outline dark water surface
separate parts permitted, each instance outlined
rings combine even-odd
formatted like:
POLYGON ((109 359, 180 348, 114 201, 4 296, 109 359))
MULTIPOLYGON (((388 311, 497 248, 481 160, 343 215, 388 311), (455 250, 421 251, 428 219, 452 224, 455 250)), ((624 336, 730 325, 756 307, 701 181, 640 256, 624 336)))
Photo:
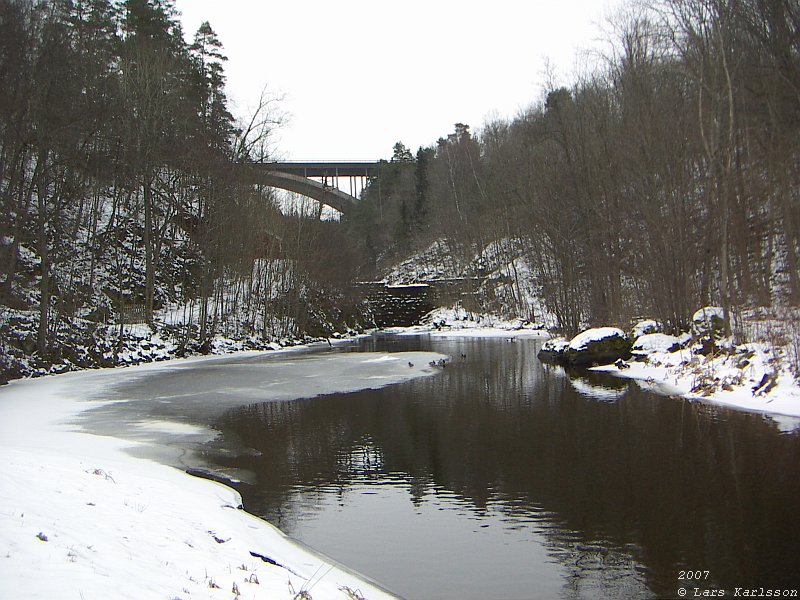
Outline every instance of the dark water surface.
POLYGON ((543 367, 536 359, 537 341, 387 337, 369 339, 353 349, 432 350, 454 357, 442 374, 386 388, 306 400, 255 404, 229 411, 213 425, 261 455, 242 455, 230 464, 255 472, 255 485, 242 487, 246 508, 311 546, 372 577, 407 598, 627 598, 677 595, 678 587, 725 588, 731 596, 735 587, 796 588, 800 582, 800 436, 782 434, 768 418, 641 392, 637 384, 600 376, 569 379, 561 369, 543 367), (699 583, 678 579, 682 570, 709 571, 699 583))
POLYGON ((224 434, 207 453, 219 468, 250 471, 250 483, 239 486, 247 510, 268 520, 296 538, 411 599, 636 598, 677 597, 679 588, 724 589, 729 598, 737 588, 797 589, 800 585, 800 435, 781 432, 771 418, 645 393, 634 383, 594 374, 570 379, 562 369, 542 366, 535 357, 540 341, 523 340, 381 336, 322 352, 426 350, 448 354, 453 360, 441 373, 380 389, 306 399, 251 403, 210 415, 208 424, 224 434), (680 579, 681 571, 700 571, 701 581, 680 579))

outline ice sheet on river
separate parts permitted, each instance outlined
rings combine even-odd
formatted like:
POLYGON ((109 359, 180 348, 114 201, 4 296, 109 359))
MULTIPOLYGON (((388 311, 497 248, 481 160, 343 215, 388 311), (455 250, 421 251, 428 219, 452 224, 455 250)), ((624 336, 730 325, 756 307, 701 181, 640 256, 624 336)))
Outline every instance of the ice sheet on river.
POLYGON ((150 444, 159 436, 206 436, 192 410, 216 412, 240 403, 294 398, 377 387, 437 371, 427 363, 442 357, 434 353, 363 354, 342 352, 319 354, 292 352, 261 355, 253 353, 232 358, 176 361, 121 370, 84 372, 11 383, 0 391, 0 477, 5 483, 0 489, 0 544, 4 549, 0 567, 0 598, 24 592, 27 597, 58 597, 69 594, 110 599, 160 597, 212 598, 243 594, 249 598, 294 598, 301 591, 310 591, 314 598, 345 598, 356 590, 372 600, 392 597, 365 579, 296 545, 268 524, 236 509, 242 500, 235 491, 148 460, 137 459, 125 450, 150 444), (83 420, 85 414, 104 415, 105 421, 83 420), (134 401, 133 391, 153 390, 134 401), (89 425, 92 436, 76 424, 89 425))
MULTIPOLYGON (((199 456, 213 450, 206 445, 219 435, 208 426, 227 411, 240 406, 265 402, 284 401, 377 388, 441 371, 430 364, 446 357, 430 352, 350 352, 318 347, 310 352, 308 348, 268 353, 258 353, 199 361, 173 361, 149 368, 132 369, 109 380, 100 380, 84 388, 99 404, 81 412, 73 422, 89 432, 144 443, 131 449, 136 456, 154 459, 166 464, 183 468, 205 468, 207 461, 199 456)), ((247 474, 230 472, 222 476, 235 480, 247 479, 247 474)))

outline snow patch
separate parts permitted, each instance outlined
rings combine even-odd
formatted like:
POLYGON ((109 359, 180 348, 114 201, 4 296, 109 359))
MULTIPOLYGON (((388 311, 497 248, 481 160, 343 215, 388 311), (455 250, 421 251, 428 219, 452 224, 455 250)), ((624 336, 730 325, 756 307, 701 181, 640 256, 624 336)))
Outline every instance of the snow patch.
POLYGON ((680 339, 675 336, 659 333, 652 333, 637 337, 632 347, 632 352, 638 354, 650 354, 656 352, 669 352, 673 349, 680 347, 681 343, 680 339))
POLYGON ((143 431, 184 436, 196 436, 200 435, 205 436, 208 434, 208 430, 204 428, 189 424, 166 421, 155 420, 136 423, 135 426, 143 431))

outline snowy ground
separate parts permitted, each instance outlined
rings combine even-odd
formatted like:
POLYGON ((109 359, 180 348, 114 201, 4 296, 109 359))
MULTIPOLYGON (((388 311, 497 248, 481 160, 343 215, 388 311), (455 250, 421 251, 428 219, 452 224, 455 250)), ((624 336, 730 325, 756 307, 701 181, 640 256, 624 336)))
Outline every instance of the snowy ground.
MULTIPOLYGON (((219 357, 177 360, 122 369, 82 372, 13 382, 0 391, 0 597, 136 599, 223 598, 381 599, 393 597, 380 587, 286 538, 279 530, 241 510, 241 498, 235 490, 150 460, 133 457, 138 446, 148 443, 88 433, 74 426, 82 412, 110 403, 99 399, 112 382, 219 360, 219 357)), ((324 370, 315 371, 315 393, 345 391, 371 385, 381 385, 435 372, 427 363, 442 357, 436 353, 360 354, 339 355, 351 363, 349 384, 340 378, 329 384, 324 370)), ((137 424, 142 430, 166 435, 193 433, 191 425, 156 420, 137 424)))

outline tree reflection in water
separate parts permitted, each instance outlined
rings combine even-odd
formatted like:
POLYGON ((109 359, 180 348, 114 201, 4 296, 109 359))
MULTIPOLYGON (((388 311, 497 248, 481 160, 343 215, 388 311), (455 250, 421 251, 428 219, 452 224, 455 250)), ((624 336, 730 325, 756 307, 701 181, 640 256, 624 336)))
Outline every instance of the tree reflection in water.
MULTIPOLYGON (((243 446, 257 450, 220 464, 247 468, 256 474, 256 485, 242 490, 247 509, 268 519, 302 540, 313 515, 315 535, 324 537, 325 520, 345 519, 349 506, 355 511, 364 494, 385 494, 386 514, 374 513, 370 535, 393 520, 394 494, 407 498, 427 531, 436 531, 441 513, 458 513, 466 531, 488 529, 496 532, 480 561, 491 564, 493 548, 528 540, 515 565, 499 564, 492 590, 505 598, 503 571, 534 572, 538 581, 557 574, 562 597, 639 597, 675 595, 679 569, 710 570, 709 586, 797 587, 800 557, 800 436, 780 434, 768 418, 648 394, 630 382, 584 372, 572 379, 560 368, 541 366, 535 358, 538 342, 509 343, 495 340, 431 340, 429 349, 468 359, 454 362, 439 375, 383 389, 298 401, 255 404, 228 412, 216 425, 243 446), (530 565, 534 545, 543 546, 549 565, 530 565)), ((399 549, 417 547, 419 561, 439 561, 444 580, 450 559, 386 527, 393 537, 382 542, 399 549)), ((351 545, 354 556, 365 551, 361 541, 344 539, 337 528, 326 553, 351 545)), ((434 582, 425 582, 426 596, 435 597, 434 582)), ((363 569, 404 594, 381 574, 363 569)), ((408 343, 418 350, 426 342, 416 338, 408 343)), ((397 573, 397 580, 415 578, 413 573, 397 573)), ((403 349, 401 341, 391 338, 392 348, 403 349)))

